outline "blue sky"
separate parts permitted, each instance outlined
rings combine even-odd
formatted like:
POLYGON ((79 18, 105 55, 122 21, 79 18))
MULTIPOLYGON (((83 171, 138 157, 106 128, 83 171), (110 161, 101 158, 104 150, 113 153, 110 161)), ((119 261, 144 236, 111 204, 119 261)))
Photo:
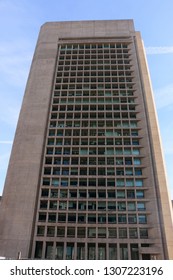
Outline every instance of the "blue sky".
POLYGON ((39 30, 41 25, 48 21, 87 20, 132 19, 134 20, 136 30, 141 32, 146 49, 158 115, 165 158, 166 162, 169 186, 173 200, 173 99, 173 18, 172 14, 173 8, 173 0, 153 0, 149 1, 143 0, 89 0, 85 1, 79 0, 68 0, 64 1, 56 0, 0 0, 0 194, 2 193, 11 149, 26 82, 39 30))

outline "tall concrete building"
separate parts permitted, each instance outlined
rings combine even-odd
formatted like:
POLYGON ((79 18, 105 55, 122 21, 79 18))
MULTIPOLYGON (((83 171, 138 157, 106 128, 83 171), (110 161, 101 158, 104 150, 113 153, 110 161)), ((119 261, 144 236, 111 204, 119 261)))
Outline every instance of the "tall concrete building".
POLYGON ((0 209, 0 255, 15 259, 20 251, 23 258, 42 259, 88 259, 92 260, 161 259, 173 259, 173 237, 171 201, 168 192, 156 113, 143 45, 140 33, 135 31, 132 20, 53 22, 44 24, 41 28, 27 84, 17 128, 0 209))

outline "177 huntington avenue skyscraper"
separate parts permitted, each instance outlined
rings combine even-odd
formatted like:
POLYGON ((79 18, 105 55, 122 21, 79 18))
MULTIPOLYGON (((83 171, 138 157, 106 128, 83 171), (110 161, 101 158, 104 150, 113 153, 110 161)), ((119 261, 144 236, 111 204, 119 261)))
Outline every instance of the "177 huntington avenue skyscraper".
POLYGON ((104 21, 53 22, 44 24, 41 28, 32 63, 20 114, 7 175, 0 210, 0 255, 9 258, 15 258, 20 251, 23 258, 42 259, 114 260, 139 259, 173 259, 173 235, 171 203, 168 192, 157 119, 145 54, 140 33, 135 31, 132 19, 104 21))

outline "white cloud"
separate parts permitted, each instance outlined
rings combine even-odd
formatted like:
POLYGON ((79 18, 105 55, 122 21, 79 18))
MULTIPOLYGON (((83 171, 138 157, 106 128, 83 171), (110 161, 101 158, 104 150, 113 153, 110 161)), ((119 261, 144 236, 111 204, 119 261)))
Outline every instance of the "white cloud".
POLYGON ((173 84, 170 84, 162 88, 158 89, 157 88, 154 92, 155 99, 156 101, 156 105, 157 109, 161 109, 167 107, 167 109, 172 108, 173 108, 173 84))
POLYGON ((13 142, 14 141, 8 140, 0 140, 0 144, 10 144, 10 146, 13 142))
POLYGON ((145 47, 145 48, 147 55, 151 55, 164 54, 173 54, 173 46, 161 46, 157 47, 145 47))

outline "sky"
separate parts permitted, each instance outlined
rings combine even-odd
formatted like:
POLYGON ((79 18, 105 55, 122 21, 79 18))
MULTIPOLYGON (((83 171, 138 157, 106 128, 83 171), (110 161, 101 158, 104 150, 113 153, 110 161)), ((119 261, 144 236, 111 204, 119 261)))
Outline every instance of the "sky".
POLYGON ((171 0, 101 0, 68 0, 64 1, 56 0, 0 0, 0 194, 2 193, 15 131, 27 80, 38 35, 41 25, 49 21, 101 20, 133 19, 136 31, 140 31, 145 45, 154 94, 158 116, 168 180, 168 186, 173 200, 173 99, 173 18, 172 14, 173 8, 173 1, 171 0))

